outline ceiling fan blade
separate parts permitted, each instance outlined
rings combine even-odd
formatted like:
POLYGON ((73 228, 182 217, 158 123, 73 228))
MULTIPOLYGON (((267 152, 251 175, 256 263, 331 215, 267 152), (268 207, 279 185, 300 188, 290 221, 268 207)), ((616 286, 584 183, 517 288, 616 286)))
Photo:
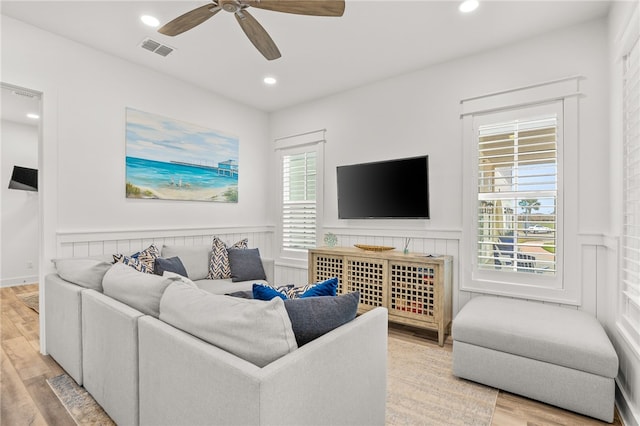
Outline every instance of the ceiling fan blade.
POLYGON ((175 36, 193 28, 209 19, 221 10, 221 8, 215 4, 211 3, 192 10, 174 19, 159 29, 158 30, 159 33, 170 36, 175 36))
POLYGON ((342 16, 345 8, 345 4, 344 0, 246 0, 242 2, 252 7, 274 11, 296 14, 319 16, 342 16))
POLYGON ((236 19, 249 39, 253 44, 263 55, 267 60, 272 60, 282 57, 277 47, 269 35, 266 31, 251 14, 244 9, 235 12, 236 19))

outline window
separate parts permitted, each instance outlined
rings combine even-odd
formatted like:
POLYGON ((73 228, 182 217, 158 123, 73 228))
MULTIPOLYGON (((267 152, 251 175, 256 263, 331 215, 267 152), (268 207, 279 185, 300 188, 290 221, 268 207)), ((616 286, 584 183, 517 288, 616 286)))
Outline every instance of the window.
POLYGON ((282 156, 282 239, 282 249, 306 249, 316 247, 316 151, 305 151, 297 154, 286 154, 282 156))
POLYGON ((307 260, 307 249, 316 247, 320 226, 318 218, 322 217, 323 175, 324 130, 276 140, 276 150, 278 154, 279 174, 278 181, 280 198, 278 212, 280 219, 278 229, 278 238, 280 246, 280 257, 303 261, 307 260))
POLYGON ((634 45, 623 59, 623 210, 621 287, 620 298, 620 324, 626 335, 636 347, 640 347, 640 40, 636 40, 634 45))
POLYGON ((558 192, 557 131, 558 118, 555 114, 532 117, 526 115, 528 111, 523 111, 523 118, 481 125, 477 129, 477 256, 476 263, 479 270, 496 270, 502 272, 556 274, 556 241, 558 192))
POLYGON ((461 290, 578 305, 582 299, 581 280, 571 279, 581 273, 581 251, 576 249, 579 233, 577 217, 579 206, 579 166, 578 162, 580 75, 554 80, 461 100, 461 116, 463 132, 463 236, 461 248, 462 261, 461 290))

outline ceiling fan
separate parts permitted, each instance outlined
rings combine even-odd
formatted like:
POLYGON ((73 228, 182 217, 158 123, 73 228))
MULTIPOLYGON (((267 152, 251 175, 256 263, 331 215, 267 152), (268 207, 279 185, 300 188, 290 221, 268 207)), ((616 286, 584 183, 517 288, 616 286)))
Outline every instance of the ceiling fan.
POLYGON ((174 19, 163 26, 158 30, 162 35, 175 36, 191 29, 204 22, 222 10, 234 14, 239 24, 249 39, 268 61, 281 57, 280 51, 267 32, 247 10, 250 7, 286 13, 305 15, 338 17, 343 15, 345 6, 344 0, 212 0, 212 2, 194 9, 174 19))

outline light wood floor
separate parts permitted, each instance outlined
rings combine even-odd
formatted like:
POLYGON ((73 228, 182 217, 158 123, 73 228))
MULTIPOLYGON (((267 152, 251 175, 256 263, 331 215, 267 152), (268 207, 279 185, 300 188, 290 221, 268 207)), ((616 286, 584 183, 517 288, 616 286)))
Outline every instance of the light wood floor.
MULTIPOLYGON (((7 426, 37 425, 74 426, 74 422, 46 383, 46 379, 59 375, 64 372, 50 356, 42 356, 39 351, 39 323, 38 314, 27 307, 17 298, 16 294, 37 291, 37 284, 22 286, 0 288, 0 338, 1 344, 0 359, 1 363, 0 380, 0 425, 7 426)), ((520 426, 565 425, 586 426, 607 424, 544 404, 501 391, 498 396, 492 426, 520 426)), ((437 340, 435 334, 399 325, 390 325, 389 334, 421 344, 437 347, 437 340)), ((444 350, 452 350, 451 338, 448 338, 444 350)), ((623 425, 617 415, 613 425, 623 425)))
MULTIPOLYGON (((499 390, 491 426, 555 426, 559 425, 572 426, 623 425, 616 411, 614 420, 611 424, 532 400, 499 390)), ((422 344, 438 348, 436 333, 395 324, 389 324, 389 334, 422 344)), ((444 346, 445 350, 452 351, 452 339, 448 335, 444 346)))

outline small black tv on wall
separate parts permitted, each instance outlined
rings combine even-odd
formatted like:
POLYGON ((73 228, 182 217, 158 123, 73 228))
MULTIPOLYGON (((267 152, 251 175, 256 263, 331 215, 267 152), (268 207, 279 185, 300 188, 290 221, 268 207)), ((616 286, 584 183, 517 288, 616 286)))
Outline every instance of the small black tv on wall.
POLYGON ((376 218, 393 219, 429 219, 429 201, 428 156, 406 158, 376 162, 337 166, 338 219, 372 219, 376 218))
POLYGON ((38 191, 38 170, 36 169, 29 168, 17 166, 14 166, 11 179, 9 183, 9 189, 25 190, 30 191, 38 191))

